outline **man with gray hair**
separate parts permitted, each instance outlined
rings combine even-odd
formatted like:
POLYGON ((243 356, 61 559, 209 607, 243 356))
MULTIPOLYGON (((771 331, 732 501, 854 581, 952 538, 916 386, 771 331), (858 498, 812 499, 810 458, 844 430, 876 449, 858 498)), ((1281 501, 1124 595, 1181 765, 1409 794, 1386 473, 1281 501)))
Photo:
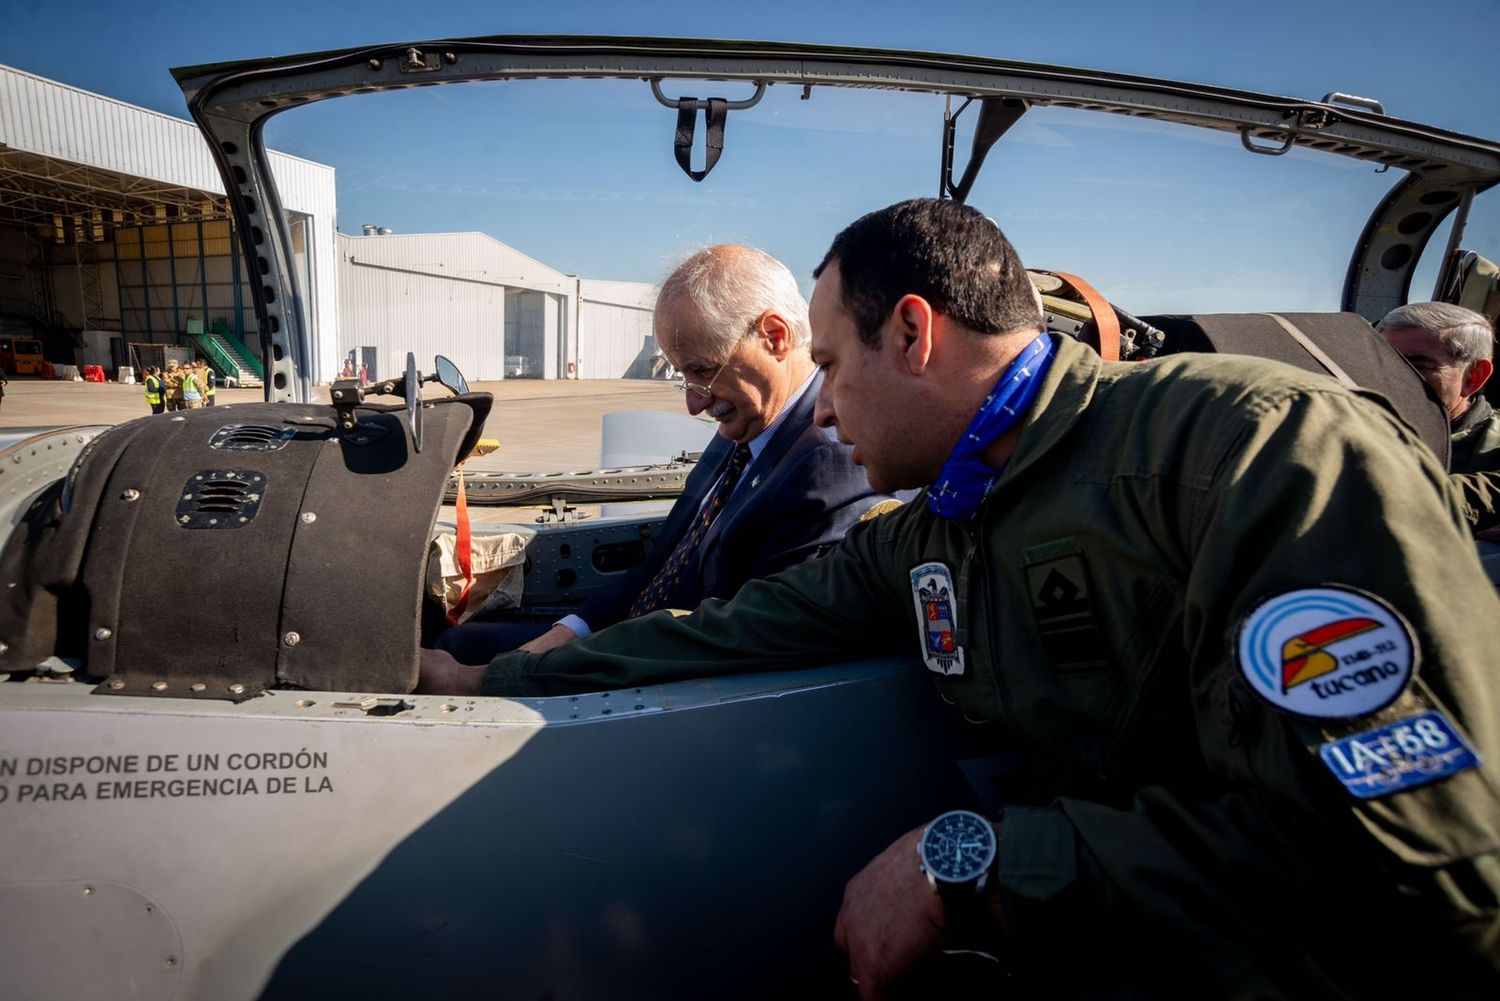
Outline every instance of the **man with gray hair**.
MULTIPOLYGON (((789 269, 762 250, 723 244, 695 253, 674 271, 660 288, 653 323, 659 348, 685 380, 681 385, 689 414, 705 413, 718 423, 718 434, 689 478, 647 560, 614 587, 589 599, 578 609, 520 647, 529 652, 544 652, 614 623, 662 608, 693 609, 706 597, 730 598, 748 580, 773 574, 828 548, 887 496, 875 492, 834 433, 814 426, 813 415, 823 376, 811 360, 808 308, 789 269)), ((481 664, 525 638, 512 623, 467 623, 444 634, 437 651, 423 651, 421 691, 446 691, 445 675, 461 664, 481 664)))
POLYGON ((1471 309, 1442 302, 1422 302, 1399 307, 1387 314, 1376 326, 1390 344, 1414 366, 1435 393, 1448 415, 1452 436, 1450 467, 1453 482, 1463 496, 1471 524, 1478 530, 1500 523, 1500 418, 1480 391, 1493 372, 1494 331, 1487 317, 1471 309))

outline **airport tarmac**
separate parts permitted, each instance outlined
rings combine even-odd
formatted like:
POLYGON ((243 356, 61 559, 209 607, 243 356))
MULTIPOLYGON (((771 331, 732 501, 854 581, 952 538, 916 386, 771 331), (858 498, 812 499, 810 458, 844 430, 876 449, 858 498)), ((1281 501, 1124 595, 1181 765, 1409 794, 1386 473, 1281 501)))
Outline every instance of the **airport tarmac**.
MULTIPOLYGON (((601 424, 603 414, 614 411, 657 411, 685 413, 682 394, 669 382, 650 380, 517 380, 474 384, 471 391, 492 393, 496 399, 483 436, 501 441, 501 450, 471 462, 470 468, 509 472, 549 472, 590 470, 600 466, 601 424)), ((150 414, 141 386, 36 380, 11 376, 0 409, 0 427, 39 427, 84 424, 115 424, 150 414)), ((262 401, 261 389, 218 389, 218 408, 262 401)), ((327 403, 327 386, 314 388, 315 402, 327 403)), ((446 390, 432 385, 424 387, 427 396, 446 395, 446 390)), ((377 401, 396 403, 397 399, 381 397, 377 401)))

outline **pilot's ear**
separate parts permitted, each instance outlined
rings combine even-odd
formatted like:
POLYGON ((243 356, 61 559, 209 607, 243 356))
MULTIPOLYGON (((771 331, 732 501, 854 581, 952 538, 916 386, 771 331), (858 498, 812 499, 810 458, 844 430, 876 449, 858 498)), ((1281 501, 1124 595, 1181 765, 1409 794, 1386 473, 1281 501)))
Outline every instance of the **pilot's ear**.
POLYGON ((904 363, 911 374, 920 375, 924 372, 931 358, 933 347, 933 335, 936 316, 930 303, 922 297, 914 294, 906 294, 893 307, 891 320, 892 336, 899 339, 898 343, 904 363))

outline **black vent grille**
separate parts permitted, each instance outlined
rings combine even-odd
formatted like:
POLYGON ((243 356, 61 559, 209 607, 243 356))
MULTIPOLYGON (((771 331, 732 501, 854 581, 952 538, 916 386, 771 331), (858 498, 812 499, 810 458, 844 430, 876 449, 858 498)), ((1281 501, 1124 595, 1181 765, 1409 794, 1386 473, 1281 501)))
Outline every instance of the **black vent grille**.
POLYGON ((296 427, 258 424, 231 424, 220 427, 211 438, 209 447, 221 450, 266 452, 280 450, 297 434, 296 427))
POLYGON ((252 471, 236 470, 206 470, 193 475, 185 484, 176 508, 176 520, 180 527, 192 529, 230 529, 242 527, 254 519, 260 508, 267 482, 265 474, 252 471))

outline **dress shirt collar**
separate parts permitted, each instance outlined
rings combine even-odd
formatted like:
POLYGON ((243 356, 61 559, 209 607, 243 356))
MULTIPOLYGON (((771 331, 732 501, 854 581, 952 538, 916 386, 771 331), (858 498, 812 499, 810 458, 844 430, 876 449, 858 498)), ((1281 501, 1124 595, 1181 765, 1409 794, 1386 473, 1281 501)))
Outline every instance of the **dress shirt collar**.
POLYGON ((749 441, 748 445, 751 455, 751 463, 755 462, 789 414, 809 388, 817 374, 818 370, 815 366, 801 385, 789 396, 776 416, 757 436, 749 441))

